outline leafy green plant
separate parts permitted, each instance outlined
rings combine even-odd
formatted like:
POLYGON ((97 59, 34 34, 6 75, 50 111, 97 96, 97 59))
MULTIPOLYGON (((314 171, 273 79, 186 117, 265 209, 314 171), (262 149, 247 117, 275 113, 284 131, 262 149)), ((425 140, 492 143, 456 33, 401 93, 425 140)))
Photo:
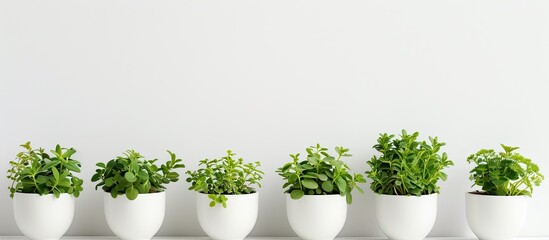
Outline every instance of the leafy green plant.
POLYGON ((172 170, 185 167, 181 159, 178 159, 174 153, 168 151, 171 159, 159 167, 155 163, 157 159, 151 160, 147 160, 137 152, 133 150, 129 150, 124 153, 124 156, 119 156, 107 162, 107 164, 101 162, 96 164, 98 168, 92 178, 92 182, 98 182, 96 189, 101 186, 104 191, 110 193, 114 199, 119 195, 125 195, 129 200, 133 200, 137 198, 139 194, 163 192, 165 188, 164 184, 179 181, 179 174, 172 170))
POLYGON ((504 151, 497 153, 492 149, 483 149, 474 154, 470 155, 467 159, 468 163, 473 163, 477 165, 470 172, 470 179, 474 181, 474 185, 482 187, 483 194, 505 196, 509 196, 524 195, 531 196, 534 186, 539 186, 545 177, 540 172, 539 167, 529 159, 523 156, 518 153, 514 152, 519 147, 512 147, 501 144, 504 151))
POLYGON ((25 151, 18 153, 15 160, 10 162, 11 168, 7 171, 8 175, 8 179, 12 180, 12 184, 8 187, 12 198, 16 192, 21 193, 36 193, 41 195, 52 194, 59 199, 60 194, 65 193, 70 194, 78 198, 82 189, 83 180, 73 175, 73 172, 80 172, 81 163, 71 158, 76 151, 72 148, 66 149, 57 144, 55 150, 50 150, 51 156, 42 148, 34 149, 31 146, 29 141, 27 143, 20 145, 25 151))
POLYGON ((342 147, 336 147, 335 150, 338 156, 334 157, 328 154, 328 149, 318 145, 306 148, 307 156, 306 160, 299 160, 300 153, 290 155, 293 161, 285 164, 276 171, 286 182, 283 186, 285 193, 289 193, 292 199, 296 200, 301 198, 305 195, 320 195, 339 194, 346 197, 347 204, 352 204, 352 191, 355 187, 359 192, 363 193, 363 191, 357 184, 366 182, 362 174, 357 174, 352 175, 348 172, 350 169, 346 163, 342 161, 342 157, 350 157, 349 149, 342 147))
POLYGON ((213 207, 217 204, 221 204, 226 209, 228 199, 225 195, 230 195, 249 194, 257 191, 251 186, 255 185, 261 187, 260 181, 264 173, 258 169, 260 162, 244 163, 242 158, 234 159, 235 154, 229 149, 226 156, 218 159, 204 159, 199 162, 199 166, 204 166, 195 171, 187 171, 188 178, 185 180, 192 184, 188 189, 206 194, 211 199, 210 206, 213 207))
POLYGON ((367 162, 372 170, 366 172, 367 176, 373 181, 370 186, 373 191, 379 194, 394 195, 413 195, 420 196, 439 192, 438 180, 447 180, 447 174, 442 171, 443 169, 453 165, 453 161, 449 160, 446 153, 439 154, 440 148, 446 144, 438 141, 437 137, 433 138, 429 136, 429 142, 417 140, 419 133, 408 134, 405 130, 402 130, 401 138, 395 138, 395 135, 381 134, 373 148, 380 152, 381 156, 375 156, 367 162))

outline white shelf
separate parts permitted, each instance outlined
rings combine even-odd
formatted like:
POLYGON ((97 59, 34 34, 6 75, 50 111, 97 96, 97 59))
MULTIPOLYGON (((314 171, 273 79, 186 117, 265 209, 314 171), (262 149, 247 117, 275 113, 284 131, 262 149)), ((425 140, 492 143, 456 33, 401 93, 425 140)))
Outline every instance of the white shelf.
MULTIPOLYGON (((117 237, 109 236, 68 236, 61 239, 66 240, 97 240, 95 239, 109 240, 113 239, 114 240, 118 239, 117 237)), ((205 240, 210 239, 205 237, 155 237, 154 240, 205 240)), ((300 240, 296 237, 249 237, 251 238, 246 238, 246 240, 300 240)), ((339 237, 335 240, 387 240, 387 238, 377 237, 339 237)), ((468 237, 429 237, 425 240, 477 240, 476 238, 468 237)), ((0 236, 0 240, 23 240, 28 238, 19 236, 0 236)), ((549 237, 532 237, 528 238, 518 238, 514 240, 549 240, 549 237)))

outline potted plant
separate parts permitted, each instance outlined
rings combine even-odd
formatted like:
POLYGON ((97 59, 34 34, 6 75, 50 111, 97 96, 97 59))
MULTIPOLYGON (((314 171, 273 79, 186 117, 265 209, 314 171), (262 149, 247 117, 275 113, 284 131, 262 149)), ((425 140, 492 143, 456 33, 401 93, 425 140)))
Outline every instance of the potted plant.
POLYGON ((342 161, 342 157, 350 157, 349 149, 342 147, 336 147, 337 158, 327 153, 328 149, 317 145, 306 148, 307 156, 305 160, 299 160, 300 153, 290 155, 293 161, 285 164, 276 171, 285 181, 284 187, 286 195, 287 216, 291 227, 300 238, 309 240, 318 239, 327 240, 334 239, 344 226, 347 214, 347 205, 352 203, 352 192, 355 187, 359 192, 363 192, 356 183, 365 183, 364 177, 360 174, 350 174, 348 165, 342 161))
POLYGON ((151 239, 161 227, 164 218, 165 210, 165 184, 178 181, 180 175, 173 170, 185 167, 181 159, 178 159, 174 153, 168 151, 171 159, 160 166, 156 165, 157 159, 152 160, 148 160, 134 150, 127 150, 123 156, 119 156, 107 162, 107 164, 101 162, 96 164, 98 168, 92 178, 92 182, 98 182, 95 188, 102 187, 104 194, 104 211, 106 220, 108 225, 115 235, 122 239, 135 240, 151 239))
POLYGON ((481 240, 512 239, 516 237, 525 223, 527 210, 527 200, 532 194, 534 186, 539 186, 544 177, 540 172, 539 167, 529 159, 514 151, 519 147, 512 147, 501 144, 504 151, 497 153, 492 149, 483 149, 469 156, 467 161, 476 165, 470 172, 470 179, 474 181, 474 185, 480 186, 481 190, 466 193, 466 214, 469 226, 476 236, 481 240))
POLYGON ((261 187, 260 181, 264 173, 258 169, 260 162, 247 163, 241 158, 235 158, 235 154, 229 149, 226 156, 216 159, 203 159, 198 164, 203 167, 195 171, 187 171, 188 176, 187 180, 191 185, 189 189, 197 192, 196 197, 196 206, 199 223, 203 230, 210 238, 222 240, 226 239, 231 240, 244 239, 254 227, 258 213, 258 192, 253 186, 261 187))
POLYGON ((378 223, 381 229, 389 239, 410 240, 424 239, 432 229, 436 220, 437 208, 437 195, 439 191, 438 180, 447 180, 447 176, 442 170, 454 164, 449 160, 446 153, 439 154, 440 148, 446 144, 436 138, 429 137, 429 142, 417 140, 419 133, 408 134, 404 129, 399 139, 385 133, 380 135, 374 148, 382 154, 378 157, 374 156, 367 162, 371 169, 365 173, 372 181, 370 186, 375 195, 375 207, 378 223))
POLYGON ((17 225, 24 235, 31 239, 60 239, 71 225, 74 216, 75 200, 83 189, 82 187, 83 181, 73 174, 80 171, 80 163, 71 156, 77 151, 72 148, 63 148, 59 145, 48 154, 43 148, 33 149, 29 142, 19 145, 26 150, 18 153, 15 160, 10 162, 11 167, 8 171, 8 177, 13 183, 9 186, 10 196, 13 200, 14 214, 17 225))

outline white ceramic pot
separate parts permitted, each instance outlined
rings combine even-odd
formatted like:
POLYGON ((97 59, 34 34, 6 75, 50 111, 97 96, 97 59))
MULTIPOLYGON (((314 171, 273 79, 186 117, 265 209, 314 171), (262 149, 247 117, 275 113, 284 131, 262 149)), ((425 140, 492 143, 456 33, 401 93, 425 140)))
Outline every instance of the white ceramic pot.
POLYGON ((211 239, 218 240, 242 240, 251 232, 256 222, 258 214, 258 193, 235 195, 225 195, 228 199, 226 209, 221 204, 217 204, 213 207, 210 206, 211 199, 208 198, 208 194, 197 193, 196 200, 196 204, 197 214, 200 226, 211 239))
POLYGON ((432 229, 435 223, 437 214, 437 194, 433 194, 420 196, 409 196, 389 195, 375 194, 375 210, 378 223, 381 229, 388 238, 392 240, 420 240, 425 238, 432 229))
POLYGON ((305 195, 301 198, 297 200, 292 199, 289 194, 286 194, 286 201, 287 217, 290 225, 293 230, 301 239, 308 240, 332 240, 339 234, 345 223, 347 215, 347 208, 346 197, 339 195, 305 195))
POLYGON ((475 235, 481 240, 507 240, 514 239, 519 233, 523 227, 526 220, 527 210, 527 203, 528 197, 524 196, 497 196, 466 193, 466 215, 469 226, 475 235))
POLYGON ((13 207, 16 224, 24 235, 33 240, 47 240, 60 239, 69 228, 73 220, 75 204, 75 199, 72 195, 66 194, 61 194, 59 198, 55 198, 53 194, 44 195, 24 193, 15 193, 13 200, 13 207))
POLYGON ((120 195, 113 199, 110 193, 104 192, 104 207, 105 217, 108 225, 114 234, 123 240, 146 240, 150 239, 155 235, 162 225, 165 213, 165 206, 166 198, 165 192, 143 194, 139 194, 135 200, 130 200, 124 195, 120 195))

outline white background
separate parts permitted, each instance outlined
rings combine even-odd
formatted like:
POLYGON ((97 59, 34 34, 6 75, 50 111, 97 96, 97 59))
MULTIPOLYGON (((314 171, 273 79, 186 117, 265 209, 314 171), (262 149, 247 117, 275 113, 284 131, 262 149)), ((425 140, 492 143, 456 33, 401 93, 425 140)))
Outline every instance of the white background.
MULTIPOLYGON (((102 196, 89 181, 96 162, 109 160, 130 147, 148 157, 168 159, 167 148, 178 153, 191 170, 201 158, 221 156, 228 147, 249 161, 261 160, 266 174, 260 198, 260 214, 252 236, 294 236, 286 220, 282 181, 273 171, 290 159, 288 153, 304 152, 305 147, 318 142, 331 148, 336 145, 348 146, 354 155, 348 162, 357 173, 367 170, 366 161, 375 153, 371 148, 380 132, 397 133, 403 128, 420 131, 421 137, 438 136, 447 143, 446 150, 457 166, 448 170, 449 180, 441 185, 438 220, 430 236, 471 236, 464 214, 464 193, 469 190, 467 156, 482 147, 496 148, 500 142, 521 147, 521 153, 537 161, 548 178, 549 92, 549 1, 407 0, 370 1, 279 0, 275 1, 240 0, 220 1, 201 0, 187 1, 98 0, 92 1, 10 1, 0 0, 0 169, 3 174, 22 143, 30 139, 34 146, 51 148, 58 143, 78 149, 76 157, 84 163, 82 176, 86 181, 69 235, 111 235, 102 212, 102 196)), ((160 235, 203 235, 194 212, 194 194, 187 190, 188 184, 183 181, 168 185, 167 213, 160 235)), ((356 194, 341 236, 380 236, 373 209, 372 194, 369 190, 365 195, 356 194)), ((549 181, 535 191, 523 236, 548 236, 549 181)), ((13 218, 7 179, 2 176, 0 185, 0 235, 20 235, 13 218)))

